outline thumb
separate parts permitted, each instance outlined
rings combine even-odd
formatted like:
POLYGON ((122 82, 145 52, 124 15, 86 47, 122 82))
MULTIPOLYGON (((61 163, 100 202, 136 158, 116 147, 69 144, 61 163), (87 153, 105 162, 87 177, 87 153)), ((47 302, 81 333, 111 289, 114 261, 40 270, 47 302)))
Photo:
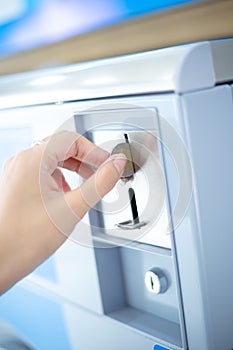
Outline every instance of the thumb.
POLYGON ((67 192, 65 195, 67 203, 76 215, 79 220, 85 215, 87 211, 91 208, 113 188, 122 175, 127 161, 125 154, 115 154, 106 160, 97 170, 93 175, 89 178, 78 188, 74 190, 67 192))

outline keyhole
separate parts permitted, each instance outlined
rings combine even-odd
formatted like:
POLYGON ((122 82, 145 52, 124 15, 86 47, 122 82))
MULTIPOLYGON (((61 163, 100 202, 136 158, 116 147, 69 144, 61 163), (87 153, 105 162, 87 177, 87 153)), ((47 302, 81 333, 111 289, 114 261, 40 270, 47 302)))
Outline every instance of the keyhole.
POLYGON ((154 288, 154 284, 152 276, 150 277, 151 287, 152 291, 154 288))

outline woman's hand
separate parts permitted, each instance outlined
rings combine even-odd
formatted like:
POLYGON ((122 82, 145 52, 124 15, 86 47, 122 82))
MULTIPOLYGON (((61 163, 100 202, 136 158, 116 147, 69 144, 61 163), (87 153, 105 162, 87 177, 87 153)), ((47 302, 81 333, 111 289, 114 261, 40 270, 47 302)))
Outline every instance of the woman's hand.
POLYGON ((59 248, 72 231, 77 223, 86 213, 92 207, 108 192, 113 188, 123 172, 126 161, 125 155, 117 155, 109 158, 109 154, 83 137, 73 132, 64 131, 45 139, 45 144, 37 145, 20 153, 6 162, 0 182, 0 295, 20 279, 29 273, 59 248), (87 180, 80 187, 71 191, 59 167, 65 168, 78 173, 87 180))

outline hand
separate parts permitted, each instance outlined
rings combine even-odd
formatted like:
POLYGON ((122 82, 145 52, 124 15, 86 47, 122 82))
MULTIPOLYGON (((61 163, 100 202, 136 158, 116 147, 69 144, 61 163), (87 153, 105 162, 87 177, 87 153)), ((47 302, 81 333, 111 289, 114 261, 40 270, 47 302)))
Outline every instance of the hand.
POLYGON ((113 188, 123 172, 126 161, 125 155, 116 155, 110 158, 108 153, 76 133, 64 131, 45 139, 45 143, 26 150, 7 161, 4 168, 0 183, 0 295, 20 279, 29 273, 51 255, 65 241, 76 225, 91 207, 95 205, 103 196, 113 188), (78 188, 71 191, 59 167, 65 168, 78 173, 87 180, 78 188))

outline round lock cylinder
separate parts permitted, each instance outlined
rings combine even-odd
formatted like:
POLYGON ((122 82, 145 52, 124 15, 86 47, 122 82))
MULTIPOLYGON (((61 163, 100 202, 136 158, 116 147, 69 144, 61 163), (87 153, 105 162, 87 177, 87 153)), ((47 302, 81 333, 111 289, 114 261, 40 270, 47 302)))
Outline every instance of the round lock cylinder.
POLYGON ((160 294, 166 292, 166 291, 168 287, 168 282, 166 277, 164 273, 161 271, 157 269, 153 269, 146 272, 145 277, 145 284, 148 291, 155 294, 160 294))

